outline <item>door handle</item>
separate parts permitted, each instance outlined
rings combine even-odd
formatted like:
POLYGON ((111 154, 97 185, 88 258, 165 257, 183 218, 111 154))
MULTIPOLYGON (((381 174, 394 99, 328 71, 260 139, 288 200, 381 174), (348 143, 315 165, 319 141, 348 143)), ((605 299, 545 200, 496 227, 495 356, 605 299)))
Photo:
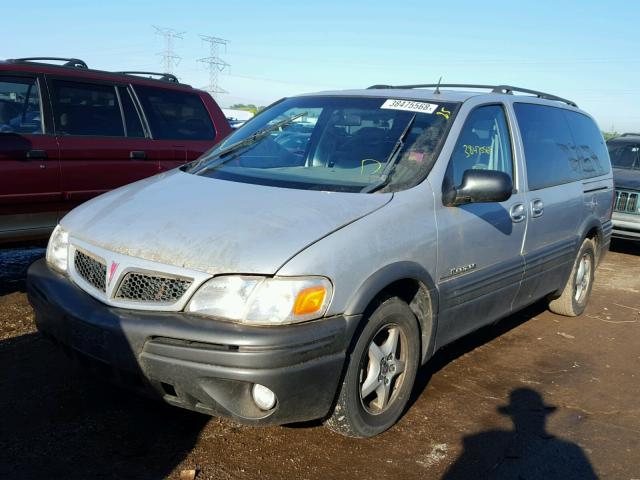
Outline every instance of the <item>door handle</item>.
POLYGON ((131 151, 130 154, 130 158, 133 159, 139 160, 143 160, 147 158, 146 152, 144 151, 131 151))
POLYGON ((531 201, 531 209, 532 217, 539 217, 543 215, 544 211, 544 205, 542 201, 543 200, 538 199, 531 201))
POLYGON ((518 223, 523 221, 526 217, 526 209, 522 203, 518 203, 511 206, 509 212, 511 218, 514 223, 518 223))
POLYGON ((47 154, 46 150, 35 149, 33 150, 27 151, 26 155, 26 159, 46 159, 48 155, 47 154))

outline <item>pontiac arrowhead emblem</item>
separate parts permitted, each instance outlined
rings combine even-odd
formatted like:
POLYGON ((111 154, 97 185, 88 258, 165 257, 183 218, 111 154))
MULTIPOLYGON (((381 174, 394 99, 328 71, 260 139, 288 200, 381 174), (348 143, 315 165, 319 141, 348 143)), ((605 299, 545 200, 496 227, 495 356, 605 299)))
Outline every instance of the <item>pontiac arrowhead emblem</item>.
POLYGON ((110 266, 108 278, 108 284, 111 284, 114 274, 116 271, 119 265, 119 263, 115 262, 112 261, 110 266))

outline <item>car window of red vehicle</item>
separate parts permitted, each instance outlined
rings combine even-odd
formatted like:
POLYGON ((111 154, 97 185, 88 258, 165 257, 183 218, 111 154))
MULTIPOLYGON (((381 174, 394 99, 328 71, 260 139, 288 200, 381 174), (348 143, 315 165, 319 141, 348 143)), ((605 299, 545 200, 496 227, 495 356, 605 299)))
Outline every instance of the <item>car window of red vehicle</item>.
POLYGON ((43 134, 41 107, 38 86, 34 79, 17 79, 0 80, 0 133, 33 134, 43 134))
POLYGON ((52 80, 51 85, 51 97, 56 128, 57 133, 65 135, 111 136, 124 137, 124 127, 119 104, 114 86, 108 85, 52 80))
POLYGON ((174 90, 135 85, 134 89, 143 107, 152 132, 153 138, 168 140, 214 140, 216 133, 210 117, 200 97, 196 94, 174 90))

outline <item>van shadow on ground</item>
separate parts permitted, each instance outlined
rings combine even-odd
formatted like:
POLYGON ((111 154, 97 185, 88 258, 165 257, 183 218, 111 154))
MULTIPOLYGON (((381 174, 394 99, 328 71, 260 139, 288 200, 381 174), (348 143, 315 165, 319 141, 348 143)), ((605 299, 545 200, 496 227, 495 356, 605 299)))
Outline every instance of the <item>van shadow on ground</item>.
MULTIPOLYGON (((211 417, 179 409, 113 386, 99 373, 87 372, 69 359, 62 350, 38 333, 29 333, 0 341, 0 478, 9 480, 42 478, 71 480, 92 478, 143 479, 164 479, 191 452, 201 431, 211 417)), ((44 248, 0 249, 0 296, 26 290, 26 271, 31 263, 44 255, 44 248)))
POLYGON ((616 239, 612 239, 610 250, 615 252, 627 254, 632 255, 640 256, 640 240, 636 241, 616 239))
POLYGON ((27 270, 31 263, 45 255, 45 247, 33 245, 20 248, 4 248, 0 249, 0 295, 3 295, 15 292, 24 292, 26 287, 26 278, 27 270))
POLYGON ((92 381, 69 361, 59 349, 36 332, 0 342, 0 479, 43 479, 132 478, 163 479, 182 461, 195 445, 198 435, 210 417, 164 405, 111 386, 107 382, 92 381))
POLYGON ((548 310, 545 300, 534 304, 499 321, 481 328, 474 332, 461 338, 439 350, 418 372, 409 405, 413 405, 424 391, 433 376, 456 359, 518 327, 528 321, 548 310))

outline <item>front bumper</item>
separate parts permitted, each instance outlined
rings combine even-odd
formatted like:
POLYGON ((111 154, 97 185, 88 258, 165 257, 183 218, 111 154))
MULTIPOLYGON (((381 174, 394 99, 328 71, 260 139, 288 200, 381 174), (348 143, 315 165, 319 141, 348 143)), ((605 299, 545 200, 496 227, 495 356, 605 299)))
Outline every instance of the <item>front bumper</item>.
POLYGON ((613 229, 612 236, 616 238, 631 240, 640 240, 640 215, 636 215, 617 212, 614 212, 612 216, 613 229))
POLYGON ((246 424, 281 424, 311 420, 326 416, 332 405, 342 375, 347 349, 361 316, 338 316, 297 325, 274 327, 253 327, 218 321, 184 313, 147 312, 110 307, 93 298, 63 276, 51 270, 43 259, 31 265, 28 274, 28 297, 35 311, 38 329, 90 364, 100 366, 93 371, 102 372, 115 379, 127 379, 126 385, 136 385, 158 394, 170 404, 213 415, 229 417, 246 424), (250 393, 253 383, 262 384, 274 391, 277 397, 277 405, 266 413, 255 406, 250 393))

